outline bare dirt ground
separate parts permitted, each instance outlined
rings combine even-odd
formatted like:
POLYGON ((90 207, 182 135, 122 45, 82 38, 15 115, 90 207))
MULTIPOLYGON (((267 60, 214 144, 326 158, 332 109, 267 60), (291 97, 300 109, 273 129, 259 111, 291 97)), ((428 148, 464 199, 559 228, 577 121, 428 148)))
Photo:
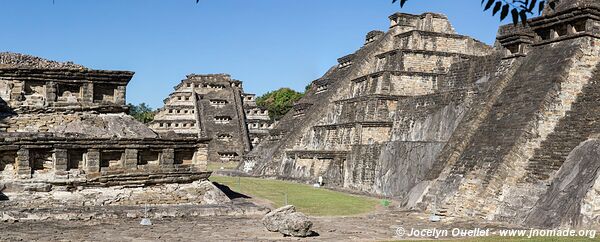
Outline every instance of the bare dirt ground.
MULTIPOLYGON (((292 238, 269 232, 260 223, 261 216, 229 217, 223 216, 152 219, 153 225, 149 226, 139 225, 140 219, 112 219, 81 221, 54 220, 50 221, 23 221, 11 223, 0 223, 0 241, 242 241, 272 241, 289 240, 316 241, 380 241, 400 239, 396 234, 396 229, 401 226, 408 230, 412 228, 478 228, 482 227, 482 222, 453 221, 451 225, 446 223, 432 223, 427 220, 427 216, 406 212, 402 212, 389 208, 380 208, 376 212, 360 216, 348 217, 313 217, 314 229, 318 236, 306 238, 292 238)), ((494 228, 503 227, 498 225, 487 225, 494 228)))

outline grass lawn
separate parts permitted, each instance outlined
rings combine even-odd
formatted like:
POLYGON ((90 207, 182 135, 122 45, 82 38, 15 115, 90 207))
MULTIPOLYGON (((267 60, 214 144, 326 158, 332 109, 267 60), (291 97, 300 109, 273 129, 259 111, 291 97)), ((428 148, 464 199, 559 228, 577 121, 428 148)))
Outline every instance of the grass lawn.
POLYGON ((210 180, 227 186, 234 191, 252 197, 270 201, 274 207, 280 207, 285 205, 286 193, 288 204, 296 206, 297 210, 308 215, 319 216, 341 216, 354 215, 366 213, 374 210, 379 202, 377 199, 362 196, 358 196, 329 190, 322 188, 315 188, 309 185, 277 180, 254 178, 240 177, 238 185, 238 177, 211 176, 210 180))
MULTIPOLYGON (((338 192, 321 188, 315 188, 309 185, 277 180, 243 177, 236 177, 216 176, 212 175, 209 180, 228 186, 233 191, 258 199, 268 201, 275 207, 284 206, 287 192, 288 204, 295 205, 298 210, 308 215, 317 216, 346 216, 363 214, 374 210, 381 201, 377 199, 338 192)), ((564 238, 566 237, 537 237, 531 239, 519 237, 505 237, 494 236, 490 237, 485 237, 458 239, 420 240, 401 240, 404 241, 417 241, 421 242, 428 241, 434 242, 441 241, 474 242, 494 242, 498 241, 515 242, 552 242, 573 241, 577 242, 600 241, 600 239, 590 239, 586 237, 564 238)))
POLYGON ((207 165, 207 170, 210 171, 216 171, 221 169, 222 166, 225 169, 234 169, 238 166, 239 162, 209 162, 207 165))

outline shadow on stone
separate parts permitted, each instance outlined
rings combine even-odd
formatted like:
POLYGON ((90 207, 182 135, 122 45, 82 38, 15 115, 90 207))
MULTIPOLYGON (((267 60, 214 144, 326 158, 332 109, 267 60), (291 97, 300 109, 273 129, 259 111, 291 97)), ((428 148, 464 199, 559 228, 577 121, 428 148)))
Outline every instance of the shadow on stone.
MULTIPOLYGON (((317 237, 321 235, 318 232, 314 231, 310 230, 312 231, 309 231, 309 234, 305 237, 309 238, 307 237, 317 237)), ((288 235, 284 235, 284 237, 292 237, 294 236, 288 235)))
POLYGON ((0 201, 8 201, 9 199, 9 197, 4 194, 5 193, 0 192, 0 201))
POLYGON ((226 194, 229 199, 244 198, 250 198, 249 196, 239 193, 236 192, 232 190, 227 186, 216 182, 213 182, 214 185, 218 188, 224 193, 226 194))
MULTIPOLYGON (((15 114, 15 113, 9 106, 1 97, 0 100, 0 121, 1 121, 15 114)), ((1 122, 0 125, 1 126, 2 126, 1 122)))

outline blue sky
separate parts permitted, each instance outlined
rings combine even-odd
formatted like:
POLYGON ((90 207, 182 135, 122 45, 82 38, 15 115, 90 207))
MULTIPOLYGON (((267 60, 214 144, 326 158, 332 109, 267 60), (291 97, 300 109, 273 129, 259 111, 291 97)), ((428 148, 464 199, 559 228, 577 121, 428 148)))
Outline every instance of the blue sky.
POLYGON ((137 73, 128 87, 127 102, 138 103, 145 102, 154 107, 162 107, 162 101, 188 73, 227 73, 244 82, 244 88, 246 92, 259 94, 282 87, 289 87, 302 91, 309 82, 318 78, 334 64, 337 58, 353 52, 363 44, 366 33, 372 30, 386 30, 389 26, 387 16, 398 11, 411 13, 438 12, 448 15, 456 30, 461 34, 469 35, 492 45, 500 21, 487 12, 483 13, 479 0, 409 0, 403 9, 389 0, 201 0, 199 4, 192 0, 55 0, 54 4, 49 0, 1 0, 0 6, 3 10, 0 19, 3 24, 0 40, 0 51, 18 52, 61 61, 71 61, 96 69, 132 70, 137 73))

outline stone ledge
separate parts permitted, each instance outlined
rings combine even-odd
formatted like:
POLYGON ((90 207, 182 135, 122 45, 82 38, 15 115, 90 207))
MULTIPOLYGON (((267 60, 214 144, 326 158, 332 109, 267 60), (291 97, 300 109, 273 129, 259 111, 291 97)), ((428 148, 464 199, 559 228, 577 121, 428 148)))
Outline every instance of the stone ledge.
POLYGON ((96 82, 125 85, 130 81, 135 72, 127 71, 92 70, 90 69, 42 69, 20 68, 0 68, 0 77, 6 80, 10 80, 13 79, 23 81, 41 81, 48 82, 46 81, 65 82, 96 82))
POLYGON ((473 55, 458 53, 450 52, 436 51, 426 50, 404 49, 395 49, 393 50, 381 53, 375 56, 375 57, 379 58, 383 58, 387 55, 395 53, 396 54, 400 53, 405 54, 403 53, 414 54, 420 54, 434 56, 439 56, 450 57, 454 56, 458 57, 465 58, 475 57, 477 55, 473 55))
MULTIPOLYGON (((459 39, 472 39, 471 37, 463 35, 457 34, 453 34, 437 32, 420 30, 412 30, 405 32, 394 36, 394 37, 399 38, 406 37, 411 35, 415 33, 418 33, 422 35, 431 36, 441 37, 459 39)), ((481 43, 480 41, 473 39, 475 41, 481 43)))
POLYGON ((285 152, 288 156, 292 155, 293 156, 317 156, 321 158, 328 158, 343 157, 347 156, 350 152, 349 151, 339 150, 286 150, 285 152))
POLYGON ((342 99, 334 101, 334 102, 339 104, 342 103, 349 103, 365 101, 372 100, 382 100, 397 101, 403 98, 411 97, 409 96, 391 95, 379 94, 367 94, 369 95, 364 95, 362 96, 344 99, 342 99))
POLYGON ((356 122, 342 123, 334 124, 320 125, 316 125, 314 126, 315 130, 316 128, 335 129, 341 127, 345 127, 347 128, 354 127, 357 125, 359 125, 363 127, 391 127, 393 126, 393 122, 383 121, 363 121, 361 122, 356 122))
POLYGON ((557 38, 549 40, 545 40, 537 43, 532 44, 532 46, 540 46, 558 42, 567 40, 579 38, 584 37, 590 37, 598 39, 600 39, 600 35, 589 33, 579 33, 570 35, 562 36, 561 36, 557 38))
MULTIPOLYGON (((45 220, 60 220, 81 221, 111 219, 132 219, 145 217, 145 206, 96 206, 92 207, 86 206, 77 207, 35 208, 23 209, 0 206, 3 209, 0 212, 0 222, 7 222, 45 220)), ((267 208, 256 205, 249 202, 236 201, 230 204, 208 205, 165 205, 159 206, 153 205, 147 206, 148 210, 147 217, 152 219, 165 218, 190 217, 227 216, 261 216, 271 211, 267 208)))
POLYGON ((387 73, 389 73, 395 75, 415 76, 430 77, 435 77, 444 76, 447 74, 445 73, 433 73, 429 72, 411 71, 404 71, 386 70, 382 70, 384 71, 380 71, 361 76, 350 81, 355 82, 361 82, 366 80, 366 78, 371 77, 376 77, 381 76, 387 73))

